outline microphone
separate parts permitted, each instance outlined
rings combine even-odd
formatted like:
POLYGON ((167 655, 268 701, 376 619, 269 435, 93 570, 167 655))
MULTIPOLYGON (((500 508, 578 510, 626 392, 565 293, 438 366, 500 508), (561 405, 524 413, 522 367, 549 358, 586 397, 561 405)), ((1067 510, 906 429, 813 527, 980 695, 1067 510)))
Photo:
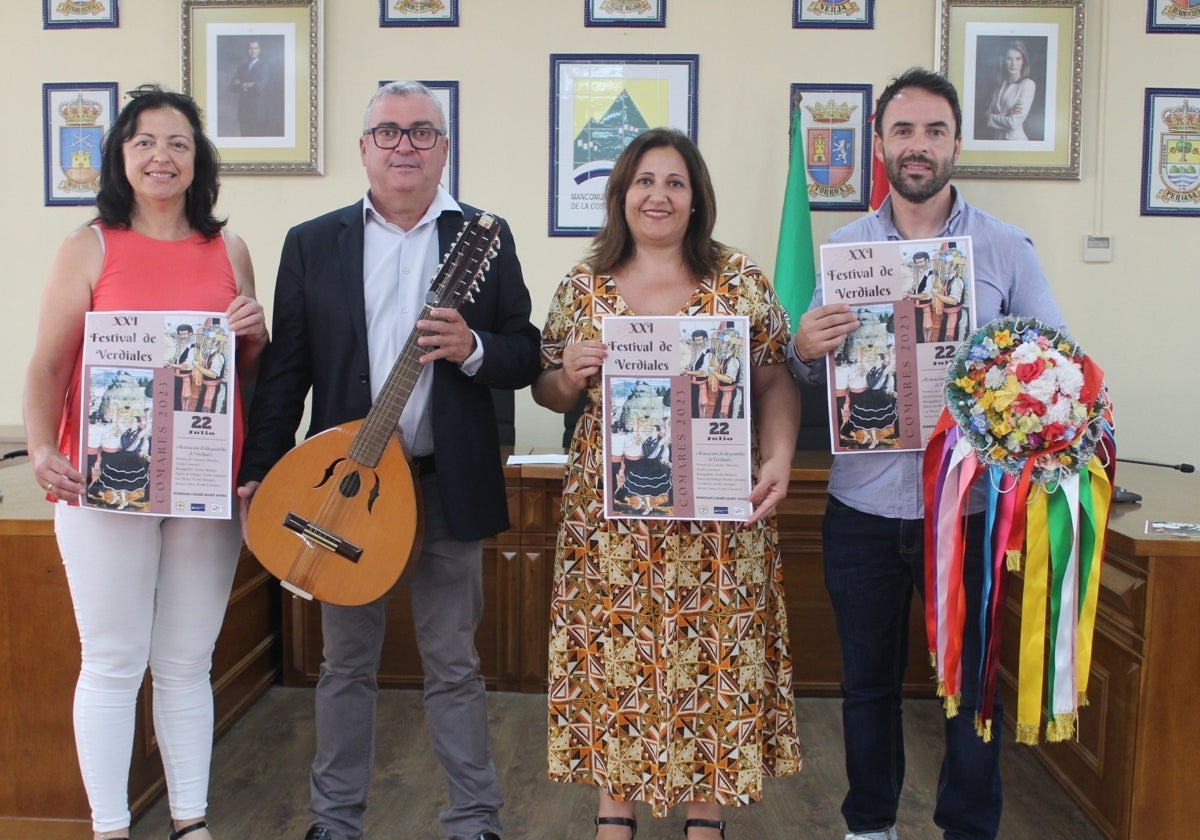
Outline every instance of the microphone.
MULTIPOLYGON (((1116 461, 1120 462, 1167 468, 1177 470, 1183 473, 1191 473, 1195 471, 1195 466, 1189 463, 1171 464, 1159 462, 1117 457, 1116 461)), ((1139 503, 1143 500, 1140 494, 1130 491, 1115 484, 1112 489, 1112 503, 1116 504, 1129 503, 1139 503)))
POLYGON ((1191 473, 1195 472, 1195 466, 1189 463, 1170 464, 1159 462, 1117 457, 1118 462, 1132 463, 1150 466, 1162 467, 1177 470, 1183 473, 1191 473))

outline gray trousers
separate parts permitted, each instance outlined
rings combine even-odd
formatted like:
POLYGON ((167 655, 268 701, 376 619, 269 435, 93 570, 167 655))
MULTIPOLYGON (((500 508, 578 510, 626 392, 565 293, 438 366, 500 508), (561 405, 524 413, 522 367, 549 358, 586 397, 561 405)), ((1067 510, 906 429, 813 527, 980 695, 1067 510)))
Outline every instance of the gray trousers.
MULTIPOLYGON (((421 553, 406 575, 414 618, 414 631, 423 666, 426 722, 435 754, 448 781, 450 807, 439 815, 444 833, 453 840, 473 840, 484 832, 502 833, 498 812, 503 804, 488 737, 485 689, 474 641, 482 610, 482 542, 459 543, 448 533, 434 476, 423 478, 424 535, 421 553)), ((326 827, 340 840, 356 840, 362 836, 374 754, 377 682, 389 597, 368 605, 348 608, 322 603, 323 659, 315 698, 317 747, 310 775, 312 822, 326 827)), ((423 786, 424 780, 413 780, 414 786, 423 786)))

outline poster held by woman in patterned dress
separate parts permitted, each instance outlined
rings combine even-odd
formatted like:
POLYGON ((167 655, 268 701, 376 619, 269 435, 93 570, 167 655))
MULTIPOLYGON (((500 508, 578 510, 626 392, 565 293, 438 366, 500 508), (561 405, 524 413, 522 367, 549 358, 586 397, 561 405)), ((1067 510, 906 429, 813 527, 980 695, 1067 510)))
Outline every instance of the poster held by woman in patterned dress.
POLYGON ((604 434, 602 439, 608 463, 618 465, 614 480, 604 485, 604 515, 608 518, 627 517, 744 520, 750 519, 750 407, 745 398, 742 370, 747 367, 745 339, 749 320, 742 316, 715 318, 609 315, 602 323, 603 341, 607 350, 602 376, 604 434))

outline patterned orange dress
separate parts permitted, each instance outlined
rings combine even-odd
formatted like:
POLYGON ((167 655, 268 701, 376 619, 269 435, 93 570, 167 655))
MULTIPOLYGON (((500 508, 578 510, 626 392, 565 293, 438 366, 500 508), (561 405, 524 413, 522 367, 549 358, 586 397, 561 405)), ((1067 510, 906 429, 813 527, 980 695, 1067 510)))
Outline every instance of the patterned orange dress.
MULTIPOLYGON (((600 381, 597 375, 588 385, 589 406, 579 422, 571 444, 555 564, 549 656, 549 777, 554 780, 598 785, 616 800, 650 802, 656 818, 685 801, 701 801, 737 806, 760 800, 763 777, 796 774, 801 764, 792 693, 792 671, 774 517, 752 525, 717 521, 604 519, 602 483, 609 473, 603 459, 600 381)), ((785 316, 762 272, 744 255, 728 252, 718 278, 702 280, 680 316, 746 315, 750 322, 750 358, 754 365, 783 364, 787 336, 785 316)), ((611 276, 597 275, 581 263, 563 280, 555 294, 543 334, 543 367, 560 367, 565 344, 601 337, 600 321, 608 314, 631 315, 611 276)))

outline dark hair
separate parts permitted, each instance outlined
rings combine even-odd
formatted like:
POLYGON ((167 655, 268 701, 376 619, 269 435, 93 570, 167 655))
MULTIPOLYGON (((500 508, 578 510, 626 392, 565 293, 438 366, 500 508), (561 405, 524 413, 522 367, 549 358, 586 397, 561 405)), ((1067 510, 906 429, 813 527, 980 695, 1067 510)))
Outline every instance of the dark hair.
POLYGON ((683 258, 690 272, 697 278, 712 276, 717 272, 724 247, 711 237, 716 218, 715 194, 707 167, 694 142, 685 134, 677 129, 655 128, 638 135, 620 154, 609 177, 605 195, 606 216, 604 225, 593 241, 588 256, 592 269, 598 274, 609 273, 632 256, 635 245, 625 218, 625 195, 636 174, 642 156, 651 149, 664 147, 676 150, 684 158, 693 194, 693 205, 683 243, 683 258))
POLYGON ((917 88, 945 99, 950 106, 955 120, 955 138, 961 137, 962 119, 961 108, 957 92, 953 84, 942 75, 919 67, 913 67, 892 80, 879 97, 874 118, 875 133, 882 138, 883 130, 884 114, 887 106, 903 89, 917 88))
POLYGON ((1008 78, 1006 67, 1007 51, 1016 51, 1022 56, 1022 65, 1020 79, 1028 78, 1031 74, 1029 55, 1026 46, 1022 40, 1015 39, 1008 42, 1005 47, 1003 55, 1000 62, 1000 69, 999 78, 1003 81, 1008 78))
POLYGON ((218 173, 219 158, 215 148, 204 132, 199 108, 190 96, 166 90, 157 85, 143 85, 126 93, 130 100, 121 111, 103 141, 100 187, 96 202, 98 220, 111 226, 130 228, 134 204, 133 189, 126 176, 123 146, 135 133, 139 116, 146 111, 171 108, 184 116, 192 128, 195 149, 194 176, 185 198, 185 214, 190 227, 208 238, 214 238, 226 224, 225 220, 216 218, 213 214, 219 191, 218 173))

